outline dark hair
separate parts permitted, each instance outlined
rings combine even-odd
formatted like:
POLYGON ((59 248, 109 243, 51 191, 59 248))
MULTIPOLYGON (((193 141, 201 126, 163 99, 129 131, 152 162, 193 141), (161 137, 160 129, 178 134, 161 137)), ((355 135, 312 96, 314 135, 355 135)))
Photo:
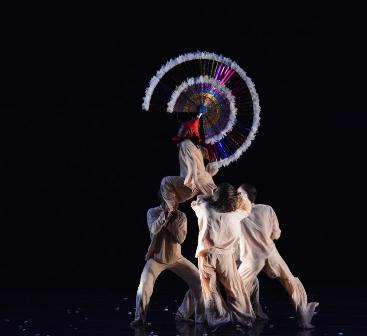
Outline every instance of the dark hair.
POLYGON ((211 201, 209 203, 213 208, 219 212, 223 212, 222 213, 234 211, 237 209, 238 203, 238 194, 237 190, 230 184, 228 183, 221 183, 215 191, 211 201))
POLYGON ((255 187, 252 185, 245 183, 243 184, 241 184, 240 187, 241 188, 246 191, 248 197, 251 202, 254 203, 256 199, 257 195, 257 191, 255 187))
POLYGON ((178 131, 178 136, 182 138, 181 142, 182 141, 186 140, 184 139, 189 139, 197 146, 198 146, 202 143, 203 135, 202 124, 200 123, 201 119, 199 122, 199 134, 195 133, 190 127, 185 127, 185 125, 183 123, 180 127, 178 131))
POLYGON ((200 137, 199 139, 197 136, 193 136, 188 138, 189 139, 197 146, 199 146, 201 143, 200 137))

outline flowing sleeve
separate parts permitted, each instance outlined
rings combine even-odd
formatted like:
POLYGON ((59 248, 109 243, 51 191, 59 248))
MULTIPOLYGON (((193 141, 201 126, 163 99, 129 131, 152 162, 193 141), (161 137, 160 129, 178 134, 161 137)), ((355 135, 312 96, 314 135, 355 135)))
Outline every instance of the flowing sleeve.
POLYGON ((198 195, 196 201, 192 201, 191 204, 191 206, 195 213, 198 219, 200 219, 205 213, 207 200, 205 196, 203 195, 198 195))
POLYGON ((273 228, 271 236, 271 239, 276 240, 280 238, 281 232, 279 225, 279 222, 276 215, 275 211, 271 208, 271 212, 270 216, 273 228))
POLYGON ((187 220, 186 216, 183 212, 177 211, 175 215, 176 217, 175 219, 171 221, 167 224, 166 228, 172 236, 177 243, 182 244, 184 241, 186 237, 187 231, 187 220))
POLYGON ((181 173, 183 173, 185 176, 180 175, 184 178, 184 185, 192 190, 196 187, 197 175, 197 166, 196 161, 192 152, 196 149, 194 144, 190 141, 186 140, 187 141, 182 141, 180 145, 179 158, 181 173))
POLYGON ((199 231, 198 240, 198 244, 195 256, 197 257, 206 250, 211 247, 210 240, 210 236, 208 224, 209 217, 209 213, 207 207, 207 202, 192 202, 197 204, 191 206, 193 208, 198 218, 199 231))
POLYGON ((166 220, 165 216, 164 211, 160 211, 162 212, 157 216, 157 212, 153 209, 149 209, 147 213, 147 223, 149 230, 152 235, 154 235, 160 232, 160 231, 164 225, 166 220))

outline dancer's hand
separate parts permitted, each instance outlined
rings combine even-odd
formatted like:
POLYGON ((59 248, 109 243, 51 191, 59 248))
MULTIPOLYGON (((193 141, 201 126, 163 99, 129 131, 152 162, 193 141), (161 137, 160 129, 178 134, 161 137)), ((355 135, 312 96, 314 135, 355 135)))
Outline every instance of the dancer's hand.
POLYGON ((192 192, 196 194, 200 192, 199 191, 198 187, 194 184, 193 183, 191 188, 192 192))
POLYGON ((167 220, 167 216, 169 215, 170 211, 170 210, 167 206, 164 210, 164 215, 167 220))
POLYGON ((166 225, 175 219, 176 215, 176 211, 171 211, 168 214, 167 218, 166 216, 166 225))

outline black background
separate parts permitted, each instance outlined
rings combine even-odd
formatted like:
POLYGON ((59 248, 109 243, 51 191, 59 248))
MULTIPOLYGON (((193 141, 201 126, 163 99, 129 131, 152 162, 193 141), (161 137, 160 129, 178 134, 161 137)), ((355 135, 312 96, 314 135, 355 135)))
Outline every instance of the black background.
MULTIPOLYGON (((183 53, 199 50, 215 52, 235 60, 254 81, 260 98, 261 124, 256 139, 241 159, 221 171, 215 179, 217 183, 227 181, 235 185, 248 181, 259 188, 259 202, 272 204, 279 217, 282 234, 277 246, 295 275, 317 294, 326 289, 330 295, 355 295, 364 285, 365 251, 365 150, 366 48, 366 18, 357 16, 266 16, 242 15, 246 8, 211 8, 209 12, 204 5, 196 9, 176 7, 156 8, 142 4, 133 10, 105 13, 83 11, 65 14, 53 9, 46 15, 28 15, 27 11, 4 25, 2 36, 0 142, 1 168, 1 186, 0 285, 2 291, 47 290, 113 290, 134 292, 137 287, 149 239, 146 223, 146 210, 157 204, 155 194, 162 176, 178 174, 176 146, 168 139, 175 133, 178 125, 173 117, 141 111, 142 97, 150 79, 165 62, 183 53)), ((185 204, 183 208, 189 218, 189 232, 183 247, 184 255, 193 261, 197 238, 197 229, 192 210, 185 204)), ((157 290, 163 292, 178 286, 182 291, 186 287, 172 275, 166 273, 158 281, 157 290)))

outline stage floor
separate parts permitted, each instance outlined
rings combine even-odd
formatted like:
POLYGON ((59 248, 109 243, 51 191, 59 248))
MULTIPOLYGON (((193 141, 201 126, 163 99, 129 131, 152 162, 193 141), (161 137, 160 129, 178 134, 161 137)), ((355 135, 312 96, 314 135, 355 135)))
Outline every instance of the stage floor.
POLYGON ((178 303, 170 297, 153 297, 149 313, 149 323, 146 327, 133 329, 129 326, 129 322, 134 318, 134 295, 97 295, 93 294, 80 296, 76 295, 68 295, 48 296, 42 293, 42 296, 25 296, 21 299, 1 303, 0 318, 0 336, 22 335, 45 336, 68 335, 101 336, 124 335, 147 335, 151 336, 158 335, 252 335, 284 335, 311 336, 327 335, 346 336, 367 335, 367 304, 361 303, 344 303, 321 302, 313 321, 316 328, 308 331, 302 331, 297 328, 295 316, 289 301, 277 300, 264 300, 263 304, 270 318, 269 323, 257 323, 252 330, 246 331, 236 326, 227 326, 214 330, 201 325, 186 323, 175 323, 173 315, 177 308, 178 303))

